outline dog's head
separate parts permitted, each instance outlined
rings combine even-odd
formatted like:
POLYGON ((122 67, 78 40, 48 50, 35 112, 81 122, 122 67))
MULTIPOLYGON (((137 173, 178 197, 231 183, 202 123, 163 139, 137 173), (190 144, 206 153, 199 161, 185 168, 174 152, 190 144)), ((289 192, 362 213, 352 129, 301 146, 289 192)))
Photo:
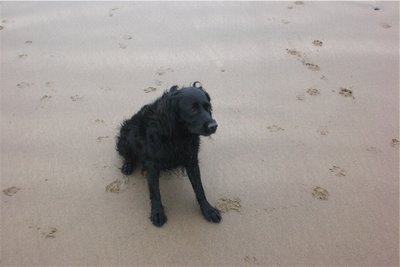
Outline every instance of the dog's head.
POLYGON ((184 124, 190 133, 199 135, 208 136, 215 133, 217 129, 217 123, 212 117, 212 112, 211 99, 208 93, 204 90, 199 82, 195 82, 189 87, 185 87, 179 90, 175 86, 170 89, 173 93, 177 101, 178 113, 179 120, 184 124))

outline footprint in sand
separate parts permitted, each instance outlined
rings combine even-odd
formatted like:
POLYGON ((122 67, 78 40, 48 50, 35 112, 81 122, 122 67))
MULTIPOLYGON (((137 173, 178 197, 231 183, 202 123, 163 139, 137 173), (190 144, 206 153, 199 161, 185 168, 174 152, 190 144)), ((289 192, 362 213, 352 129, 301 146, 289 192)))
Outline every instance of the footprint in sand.
POLYGON ((354 94, 353 96, 353 91, 347 88, 341 87, 339 89, 339 95, 343 96, 344 97, 349 97, 355 99, 354 94))
POLYGON ((122 37, 123 40, 127 40, 127 41, 132 39, 132 36, 128 34, 124 35, 122 37))
POLYGON ((398 147, 399 145, 399 140, 397 138, 393 138, 391 141, 391 146, 394 147, 398 147))
POLYGON ((43 238, 47 239, 51 239, 56 238, 56 235, 55 235, 58 231, 58 229, 54 227, 44 227, 32 226, 32 225, 27 228, 32 229, 34 229, 38 231, 41 235, 43 238))
POLYGON ((382 23, 381 26, 382 27, 385 29, 390 29, 392 26, 390 24, 386 23, 382 23))
POLYGON ((271 125, 273 126, 267 126, 267 128, 269 131, 270 132, 275 132, 284 131, 284 129, 276 125, 271 125))
POLYGON ((286 50, 288 54, 296 57, 298 61, 299 61, 305 66, 309 69, 315 71, 320 71, 320 67, 317 65, 309 61, 309 60, 306 56, 295 49, 290 49, 286 48, 286 50))
POLYGON ((291 22, 285 19, 281 19, 280 21, 281 23, 286 25, 290 23, 291 22))
POLYGON ((269 214, 270 214, 276 211, 278 209, 274 208, 265 208, 264 211, 269 214))
POLYGON ((158 69, 157 70, 155 73, 156 75, 161 76, 167 73, 168 72, 174 72, 174 70, 170 68, 162 68, 162 67, 158 69))
POLYGON ((317 128, 317 131, 320 135, 325 136, 329 134, 328 128, 325 126, 319 126, 321 127, 317 128))
POLYGON ((148 93, 153 92, 157 90, 155 87, 149 87, 144 89, 143 89, 145 93, 148 93))
POLYGON ((316 88, 310 87, 312 88, 310 88, 306 91, 309 95, 314 96, 319 95, 320 93, 320 91, 316 88))
POLYGON ((9 187, 3 190, 3 193, 8 196, 12 196, 16 194, 19 190, 20 190, 22 189, 14 186, 10 187, 9 187))
POLYGON ((22 83, 18 83, 17 86, 17 87, 22 89, 25 88, 30 87, 28 86, 33 85, 33 83, 25 82, 20 82, 22 83))
POLYGON ((121 192, 120 191, 120 186, 121 186, 123 182, 119 180, 115 180, 117 181, 114 181, 108 185, 106 187, 106 192, 117 193, 121 192))
POLYGON ((123 43, 119 43, 119 48, 124 49, 128 48, 127 47, 127 45, 123 43))
POLYGON ((323 44, 323 42, 319 40, 314 40, 312 43, 316 46, 321 47, 323 44))
POLYGON ((381 151, 379 149, 373 146, 371 146, 366 149, 367 151, 372 153, 375 154, 379 153, 381 151))
POLYGON ((45 83, 45 86, 48 87, 53 87, 54 86, 54 82, 49 82, 49 81, 45 83))
POLYGON ((241 200, 238 198, 231 199, 224 197, 219 199, 218 199, 215 206, 219 210, 223 213, 225 213, 231 210, 236 210, 234 211, 240 212, 241 208, 241 200))
POLYGON ((154 82, 157 86, 161 86, 162 85, 162 81, 157 79, 155 79, 154 82))
POLYGON ((111 193, 119 193, 126 190, 127 189, 127 185, 128 179, 126 178, 122 178, 124 179, 117 179, 106 186, 105 191, 111 193))
POLYGON ((342 177, 346 176, 347 172, 346 170, 338 166, 333 166, 333 167, 329 169, 331 173, 333 173, 335 176, 342 177))
POLYGON ((284 211, 296 208, 299 206, 296 205, 292 205, 288 206, 285 206, 269 208, 265 208, 263 209, 267 214, 271 214, 277 211, 284 211))
POLYGON ((105 85, 101 85, 100 87, 99 85, 99 89, 102 91, 107 92, 111 92, 112 90, 113 89, 109 86, 105 85))
POLYGON ((309 69, 315 71, 320 71, 320 67, 317 65, 309 62, 305 62, 305 60, 303 60, 301 61, 303 65, 304 65, 309 69))
POLYGON ((286 48, 287 53, 293 56, 299 57, 300 58, 302 57, 301 53, 295 49, 290 49, 286 48))
MULTIPOLYGON (((302 1, 295 1, 294 4, 299 6, 304 5, 304 2, 302 1)), ((287 9, 291 10, 295 7, 292 6, 288 6, 287 9)))
MULTIPOLYGON (((122 39, 126 41, 128 41, 132 39, 132 36, 128 34, 126 34, 122 36, 122 39)), ((119 42, 121 43, 118 43, 120 49, 125 49, 129 46, 125 43, 123 42, 119 42)))
POLYGON ((325 189, 318 186, 314 188, 312 192, 313 197, 314 197, 320 200, 328 200, 329 194, 329 192, 325 189))
POLYGON ((42 237, 46 239, 52 239, 56 237, 55 234, 57 233, 58 229, 54 227, 45 227, 45 229, 41 229, 40 227, 37 229, 41 230, 42 237))
POLYGON ((82 97, 78 95, 75 95, 70 97, 71 101, 75 102, 78 101, 82 100, 82 97))
POLYGON ((41 97, 40 100, 40 101, 44 102, 42 101, 47 101, 51 99, 53 97, 50 95, 45 95, 41 97))
POLYGON ((43 109, 45 106, 47 101, 48 103, 52 98, 52 96, 50 95, 46 95, 48 94, 44 95, 40 98, 39 102, 40 100, 40 104, 35 108, 37 110, 39 108, 43 109))
POLYGON ((121 8, 117 7, 112 7, 114 8, 110 8, 108 13, 109 17, 115 16, 114 15, 114 11, 115 11, 121 8))
POLYGON ((98 136, 96 140, 97 140, 97 143, 101 143, 105 140, 108 140, 109 138, 109 136, 98 136))
POLYGON ((257 264, 258 262, 257 258, 253 256, 246 255, 243 259, 244 262, 250 264, 257 264))
POLYGON ((165 74, 167 72, 162 68, 161 68, 156 71, 156 75, 161 76, 165 74))

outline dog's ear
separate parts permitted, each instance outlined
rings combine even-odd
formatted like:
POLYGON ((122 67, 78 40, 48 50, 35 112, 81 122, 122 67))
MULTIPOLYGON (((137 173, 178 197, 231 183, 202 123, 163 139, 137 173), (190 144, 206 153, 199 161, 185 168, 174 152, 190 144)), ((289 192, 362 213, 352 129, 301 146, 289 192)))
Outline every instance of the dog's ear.
POLYGON ((176 122, 179 121, 180 108, 179 107, 179 97, 177 96, 180 92, 180 90, 175 90, 167 100, 167 107, 164 107, 164 110, 163 115, 166 117, 163 117, 166 122, 167 120, 168 130, 168 134, 171 134, 173 130, 173 127, 175 127, 176 122))
POLYGON ((177 90, 179 89, 179 87, 175 85, 171 87, 169 91, 170 95, 169 100, 168 98, 168 103, 169 103, 171 110, 170 108, 171 113, 178 113, 179 107, 179 95, 182 93, 181 90, 177 90))
POLYGON ((196 82, 193 82, 191 86, 195 88, 203 89, 202 84, 198 81, 194 81, 196 82))
POLYGON ((178 90, 180 88, 176 85, 174 85, 168 90, 172 93, 178 90))
POLYGON ((211 99, 209 94, 205 91, 203 91, 205 94, 209 102, 211 102, 211 99))
POLYGON ((211 99, 209 95, 204 89, 202 85, 199 81, 194 81, 196 82, 193 82, 191 86, 195 88, 197 88, 203 91, 205 94, 209 102, 211 101, 211 99))

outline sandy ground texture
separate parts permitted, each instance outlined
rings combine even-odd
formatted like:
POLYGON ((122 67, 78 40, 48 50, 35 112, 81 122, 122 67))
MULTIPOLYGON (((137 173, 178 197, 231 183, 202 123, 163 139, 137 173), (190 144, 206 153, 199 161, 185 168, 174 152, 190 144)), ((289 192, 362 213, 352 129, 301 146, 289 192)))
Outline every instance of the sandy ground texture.
POLYGON ((377 11, 373 2, 174 2, 28 3, 4 2, 0 3, 1 76, 1 266, 45 265, 168 266, 250 265, 395 266, 399 264, 399 179, 399 4, 395 2, 379 2, 377 11), (138 170, 128 178, 120 173, 121 160, 114 149, 119 124, 171 85, 185 85, 200 80, 211 96, 219 128, 214 138, 203 138, 200 158, 203 181, 209 201, 224 211, 222 224, 207 223, 202 217, 187 177, 177 174, 164 175, 161 180, 161 191, 169 221, 161 230, 151 225, 147 181, 138 170))

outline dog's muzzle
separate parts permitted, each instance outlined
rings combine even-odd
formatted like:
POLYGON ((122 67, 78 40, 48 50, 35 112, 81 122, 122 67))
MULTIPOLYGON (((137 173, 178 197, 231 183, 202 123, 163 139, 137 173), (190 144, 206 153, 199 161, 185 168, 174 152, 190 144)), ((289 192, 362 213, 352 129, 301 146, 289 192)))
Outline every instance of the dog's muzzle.
POLYGON ((216 132, 218 125, 216 121, 214 120, 210 121, 212 122, 206 123, 205 127, 208 134, 212 134, 216 132))

